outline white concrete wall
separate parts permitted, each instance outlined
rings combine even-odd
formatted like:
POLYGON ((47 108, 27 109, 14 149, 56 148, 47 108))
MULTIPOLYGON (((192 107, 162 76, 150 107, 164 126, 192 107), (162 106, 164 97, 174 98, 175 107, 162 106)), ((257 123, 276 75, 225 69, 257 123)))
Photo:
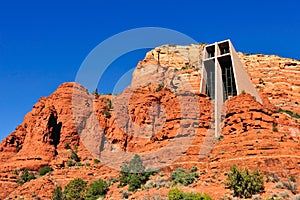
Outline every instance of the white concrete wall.
POLYGON ((230 42, 230 48, 233 65, 233 70, 235 75, 237 94, 239 95, 243 91, 250 94, 255 97, 258 102, 262 103, 262 101, 260 97, 249 76, 241 62, 239 57, 234 48, 232 44, 230 42))

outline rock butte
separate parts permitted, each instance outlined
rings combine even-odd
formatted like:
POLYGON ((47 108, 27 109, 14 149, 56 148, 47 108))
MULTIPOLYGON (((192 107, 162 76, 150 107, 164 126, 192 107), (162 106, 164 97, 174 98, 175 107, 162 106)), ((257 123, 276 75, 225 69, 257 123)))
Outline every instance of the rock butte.
MULTIPOLYGON (((286 114, 277 112, 276 108, 282 108, 300 114, 300 62, 292 59, 284 58, 273 55, 250 55, 239 53, 240 59, 263 100, 263 104, 258 103, 250 94, 243 94, 229 99, 225 104, 224 119, 221 133, 223 137, 220 141, 216 141, 209 131, 212 113, 212 102, 207 95, 199 93, 201 74, 202 50, 205 45, 193 45, 187 46, 165 45, 148 52, 145 59, 139 62, 133 74, 132 84, 119 96, 103 95, 97 96, 89 94, 85 88, 75 83, 64 83, 52 94, 48 97, 42 97, 25 116, 23 122, 6 138, 0 143, 0 199, 24 197, 28 199, 35 199, 34 194, 42 199, 49 199, 54 188, 59 185, 64 186, 72 179, 78 177, 90 182, 100 178, 108 179, 120 175, 117 170, 101 163, 95 164, 93 154, 85 146, 99 146, 98 135, 89 138, 88 132, 78 132, 76 121, 72 104, 73 91, 76 90, 77 99, 85 99, 81 112, 86 114, 92 109, 101 129, 107 140, 106 148, 115 150, 138 153, 155 151, 175 142, 180 136, 184 140, 185 136, 178 134, 178 129, 184 124, 187 128, 193 125, 193 137, 188 146, 177 155, 176 159, 163 168, 164 178, 168 179, 172 171, 179 167, 187 169, 197 166, 201 175, 199 180, 188 187, 183 187, 183 191, 206 192, 216 199, 232 193, 224 187, 225 174, 233 163, 251 170, 258 168, 264 172, 277 174, 284 178, 295 176, 299 182, 300 166, 300 128, 299 119, 294 119, 286 114), (22 185, 15 183, 18 177, 12 171, 27 168, 35 173, 40 168, 47 165, 53 166, 54 171, 22 185), (189 99, 182 99, 178 102, 178 96, 184 87, 188 87, 199 109, 190 108, 186 112, 200 116, 183 122, 181 106, 189 103, 189 99), (68 167, 66 163, 70 155, 70 150, 64 147, 68 143, 72 148, 75 144, 78 149, 78 155, 85 166, 78 166, 68 167), (143 133, 145 137, 138 137, 136 126, 143 133), (277 125, 278 131, 272 131, 273 124, 277 125), (111 99, 114 104, 106 110, 111 99), (109 119, 106 115, 107 110, 112 115, 109 119), (131 118, 122 117, 124 113, 131 118), (153 111, 161 105, 160 109, 153 111)), ((129 199, 139 199, 143 197, 166 196, 170 188, 161 187, 137 191, 130 195, 129 199)), ((106 199, 122 199, 120 191, 127 188, 118 188, 116 183, 110 187, 106 199)), ((283 191, 274 187, 274 183, 266 183, 266 191, 262 196, 267 197, 278 191, 283 191)), ((94 127, 91 121, 87 120, 84 127, 94 127)), ((167 159, 169 155, 158 153, 159 157, 167 159)), ((287 190, 288 195, 292 196, 291 192, 287 190)))

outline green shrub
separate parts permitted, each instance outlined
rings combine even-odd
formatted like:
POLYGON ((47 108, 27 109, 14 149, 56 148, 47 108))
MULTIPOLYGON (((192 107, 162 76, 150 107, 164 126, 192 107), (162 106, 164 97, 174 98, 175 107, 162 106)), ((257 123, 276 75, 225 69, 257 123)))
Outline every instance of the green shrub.
POLYGON ((297 194, 297 184, 289 181, 285 182, 283 182, 283 186, 292 192, 294 195, 297 194))
POLYGON ((78 167, 83 166, 84 166, 84 164, 80 162, 76 162, 75 165, 76 166, 80 166, 78 167))
POLYGON ((29 174, 28 169, 24 169, 24 170, 18 179, 17 182, 21 185, 34 179, 35 179, 35 177, 33 173, 31 171, 29 174))
POLYGON ((75 178, 66 185, 65 188, 64 193, 63 191, 64 200, 81 200, 85 199, 86 194, 87 184, 83 179, 79 178, 75 178))
POLYGON ((168 196, 169 200, 183 200, 184 196, 184 192, 181 191, 177 188, 173 189, 172 189, 168 192, 168 196))
POLYGON ((199 177, 199 175, 197 173, 193 172, 188 172, 181 168, 178 168, 176 171, 171 174, 171 177, 174 184, 180 184, 186 186, 191 184, 194 183, 195 179, 199 177))
POLYGON ((104 114, 106 118, 111 118, 111 115, 109 111, 107 109, 106 111, 105 109, 104 114))
POLYGON ((97 159, 95 159, 94 162, 94 164, 99 164, 101 162, 97 159))
POLYGON ((19 175, 19 171, 18 170, 14 170, 11 172, 15 175, 19 175))
POLYGON ((264 191, 264 178, 260 171, 256 170, 255 170, 250 174, 247 168, 243 171, 239 170, 236 165, 233 165, 230 169, 230 171, 227 176, 227 182, 225 183, 228 188, 233 190, 234 192, 234 196, 249 198, 254 194, 259 193, 264 191))
POLYGON ((51 200, 63 200, 63 197, 62 188, 63 187, 59 186, 57 187, 52 191, 52 195, 51 200))
POLYGON ((107 184, 111 185, 119 181, 117 178, 110 178, 109 181, 109 183, 107 184))
POLYGON ((111 118, 112 114, 111 116, 110 110, 112 109, 112 102, 109 98, 105 98, 104 101, 104 103, 108 103, 107 104, 105 108, 104 113, 103 113, 106 118, 111 118))
POLYGON ((53 169, 49 166, 44 166, 46 167, 42 167, 39 171, 40 176, 42 176, 48 173, 49 172, 53 171, 53 169))
POLYGON ((141 188, 141 186, 144 181, 142 181, 146 178, 142 176, 144 175, 139 176, 138 174, 132 173, 134 174, 130 174, 128 178, 128 183, 129 187, 128 190, 131 191, 135 191, 140 188, 141 188))
POLYGON ((264 80, 261 78, 259 78, 259 84, 264 84, 264 80))
POLYGON ((140 156, 136 154, 132 160, 128 163, 124 164, 121 168, 120 186, 130 185, 129 186, 129 191, 135 191, 140 188, 141 188, 141 185, 145 183, 153 173, 154 172, 150 170, 146 171, 144 165, 143 167, 143 162, 140 157, 140 156))
POLYGON ((68 167, 75 166, 75 162, 71 159, 68 159, 66 163, 68 167))
POLYGON ((203 195, 199 193, 186 193, 182 191, 178 190, 180 189, 174 188, 176 189, 172 189, 168 192, 168 196, 169 200, 212 200, 212 199, 209 195, 205 194, 203 195))
POLYGON ((66 143, 64 147, 66 149, 71 149, 70 144, 68 143, 66 143))
POLYGON ((218 141, 221 141, 224 137, 224 135, 220 134, 218 137, 218 141))
POLYGON ((99 197, 103 197, 107 192, 109 185, 105 180, 100 179, 100 180, 92 182, 87 189, 87 193, 86 200, 95 200, 99 198, 99 197))
POLYGON ((161 91, 164 87, 164 84, 159 84, 157 88, 156 87, 156 92, 157 92, 161 91))
POLYGON ((245 90, 243 90, 242 89, 241 94, 246 94, 245 90))
POLYGON ((278 132, 277 124, 274 123, 272 126, 272 131, 277 132, 278 132))
POLYGON ((72 159, 76 162, 80 162, 80 160, 79 156, 78 156, 76 151, 72 149, 71 152, 71 156, 70 154, 71 159, 72 159))
POLYGON ((294 118, 299 119, 300 117, 300 115, 297 113, 293 113, 292 111, 288 110, 286 110, 279 108, 278 111, 279 112, 285 113, 289 115, 294 118))
POLYGON ((126 191, 121 190, 120 192, 122 195, 123 199, 128 199, 128 198, 130 194, 126 191))
POLYGON ((194 167, 192 167, 190 171, 194 173, 195 171, 196 173, 198 169, 195 165, 194 167))
POLYGON ((289 176, 289 181, 294 182, 296 182, 296 180, 295 176, 289 176))

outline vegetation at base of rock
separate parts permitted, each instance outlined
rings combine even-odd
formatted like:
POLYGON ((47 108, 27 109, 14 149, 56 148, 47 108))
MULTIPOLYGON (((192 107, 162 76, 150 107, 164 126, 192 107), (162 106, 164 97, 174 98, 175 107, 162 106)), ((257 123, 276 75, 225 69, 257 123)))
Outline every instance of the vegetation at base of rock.
POLYGON ((49 166, 46 166, 42 167, 40 170, 39 168, 39 172, 40 176, 42 176, 48 173, 49 172, 53 171, 53 169, 49 166))
POLYGON ((129 186, 128 191, 135 191, 140 188, 141 188, 142 184, 144 184, 154 172, 150 170, 145 170, 145 165, 144 167, 143 162, 140 157, 140 156, 136 154, 133 159, 129 162, 123 165, 121 168, 120 186, 130 185, 129 186))
POLYGON ((277 124, 274 123, 272 126, 272 131, 274 132, 278 132, 277 124))
POLYGON ((264 191, 264 177, 260 171, 259 170, 255 170, 251 173, 249 173, 248 169, 241 170, 235 165, 233 165, 230 169, 230 171, 227 176, 227 181, 225 184, 228 188, 234 191, 234 196, 245 198, 250 198, 255 194, 260 193, 264 191))
POLYGON ((105 109, 104 114, 106 118, 111 118, 111 115, 109 111, 107 109, 106 111, 105 109))
POLYGON ((168 199, 171 200, 212 200, 212 199, 209 195, 205 194, 197 193, 186 193, 182 191, 177 188, 173 189, 171 189, 168 193, 168 199))
POLYGON ((99 198, 99 197, 103 197, 107 193, 109 185, 105 180, 99 179, 99 180, 92 182, 87 189, 87 191, 86 200, 95 200, 99 198))
POLYGON ((63 200, 63 197, 62 188, 63 187, 59 186, 57 187, 52 191, 52 195, 51 200, 63 200))
POLYGON ((112 108, 112 101, 108 98, 106 98, 102 101, 107 104, 105 107, 104 113, 103 113, 106 118, 111 118, 111 114, 110 111, 112 108))
POLYGON ((77 153, 78 149, 77 151, 77 147, 75 144, 73 149, 69 146, 68 150, 69 148, 71 151, 69 158, 66 163, 67 166, 69 167, 73 166, 77 165, 75 166, 80 166, 80 159, 77 153))
POLYGON ((76 163, 71 159, 68 159, 66 163, 66 164, 68 167, 75 166, 76 163))
POLYGON ((224 135, 220 134, 217 139, 219 140, 217 141, 221 141, 224 137, 224 135))
POLYGON ((95 200, 105 196, 108 190, 109 184, 104 180, 100 179, 91 183, 91 184, 87 186, 87 182, 80 178, 75 178, 66 185, 64 191, 62 191, 62 187, 60 186, 56 187, 52 192, 52 196, 51 199, 54 200, 75 200, 73 199, 80 200, 84 200, 82 199, 89 200, 95 200))
POLYGON ((191 168, 190 171, 194 173, 195 172, 197 172, 198 168, 195 166, 191 168))
POLYGON ((300 118, 300 114, 292 112, 293 111, 287 110, 285 110, 280 108, 279 107, 278 112, 285 113, 294 118, 299 119, 300 118))
POLYGON ((295 183, 290 181, 287 181, 282 183, 285 188, 291 191, 294 195, 297 194, 298 190, 297 192, 297 186, 299 186, 295 183))
POLYGON ((69 143, 65 143, 65 144, 64 148, 68 150, 69 149, 71 149, 71 147, 69 143))
POLYGON ((157 92, 161 91, 164 87, 164 84, 159 84, 157 88, 156 87, 156 92, 157 92))
POLYGON ((94 164, 99 164, 100 162, 100 160, 96 159, 94 160, 94 164))
POLYGON ((85 199, 87 187, 87 182, 80 178, 75 178, 66 185, 64 190, 63 193, 63 198, 64 200, 85 199))
POLYGON ((77 150, 75 150, 71 149, 71 156, 70 154, 71 159, 72 159, 76 162, 80 162, 80 159, 78 155, 77 154, 77 150))
POLYGON ((171 178, 173 182, 173 185, 177 185, 178 184, 186 186, 192 184, 198 177, 199 179, 199 174, 195 173, 193 167, 190 172, 183 170, 185 169, 179 168, 171 174, 171 178))
POLYGON ((296 180, 295 176, 289 176, 289 181, 294 182, 296 182, 296 180))
POLYGON ((109 185, 111 185, 119 181, 119 179, 115 178, 110 178, 108 182, 109 185))
POLYGON ((195 71, 199 71, 199 68, 195 67, 194 65, 189 62, 184 64, 186 65, 180 69, 181 71, 186 70, 187 70, 191 69, 195 71))
POLYGON ((33 172, 31 172, 29 173, 28 169, 24 169, 24 170, 20 176, 17 180, 17 184, 18 183, 21 185, 34 179, 35 179, 35 174, 34 176, 33 172))

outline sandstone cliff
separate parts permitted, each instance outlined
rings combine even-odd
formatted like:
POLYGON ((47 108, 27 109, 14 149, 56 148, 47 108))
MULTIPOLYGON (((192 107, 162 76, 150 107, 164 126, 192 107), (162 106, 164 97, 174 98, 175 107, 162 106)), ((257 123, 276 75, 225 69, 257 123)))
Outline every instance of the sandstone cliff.
MULTIPOLYGON (((258 168, 267 174, 275 174, 285 179, 294 175, 299 183, 300 167, 299 163, 300 153, 300 127, 299 120, 276 110, 280 108, 300 114, 300 83, 298 77, 300 70, 300 62, 276 56, 238 54, 263 100, 263 104, 258 103, 250 94, 244 94, 231 98, 225 103, 221 137, 218 141, 213 135, 212 102, 207 95, 199 93, 201 74, 202 50, 204 45, 177 46, 169 45, 154 49, 147 54, 144 60, 139 62, 133 76, 132 84, 119 95, 92 95, 83 87, 74 83, 63 83, 50 97, 42 97, 24 118, 24 122, 0 144, 0 199, 24 197, 28 199, 49 199, 52 190, 59 185, 64 186, 75 177, 80 177, 90 182, 99 178, 108 179, 119 175, 119 167, 135 153, 139 153, 148 167, 156 167, 163 171, 163 179, 168 182, 170 173, 178 167, 189 169, 196 165, 201 175, 198 181, 183 190, 197 192, 205 192, 217 199, 232 193, 224 188, 225 175, 231 165, 236 164, 252 169, 258 168), (16 182, 19 176, 17 172, 26 168, 36 174, 36 179, 21 185, 16 182), (72 151, 76 151, 80 159, 81 166, 69 166, 72 151), (54 171, 40 178, 37 172, 41 167, 51 165, 54 171), (95 162, 96 158, 102 162, 95 162)), ((130 195, 130 199, 140 199, 145 196, 166 196, 169 189, 166 184, 160 187, 154 187, 139 191, 130 195)), ((122 199, 120 191, 127 188, 118 188, 116 183, 110 187, 106 198, 122 199)), ((275 187, 275 183, 268 183, 263 197, 269 197, 275 193, 285 191, 275 187)), ((294 194, 285 190, 291 198, 294 194)), ((154 176, 151 181, 157 180, 159 176, 154 176)))

